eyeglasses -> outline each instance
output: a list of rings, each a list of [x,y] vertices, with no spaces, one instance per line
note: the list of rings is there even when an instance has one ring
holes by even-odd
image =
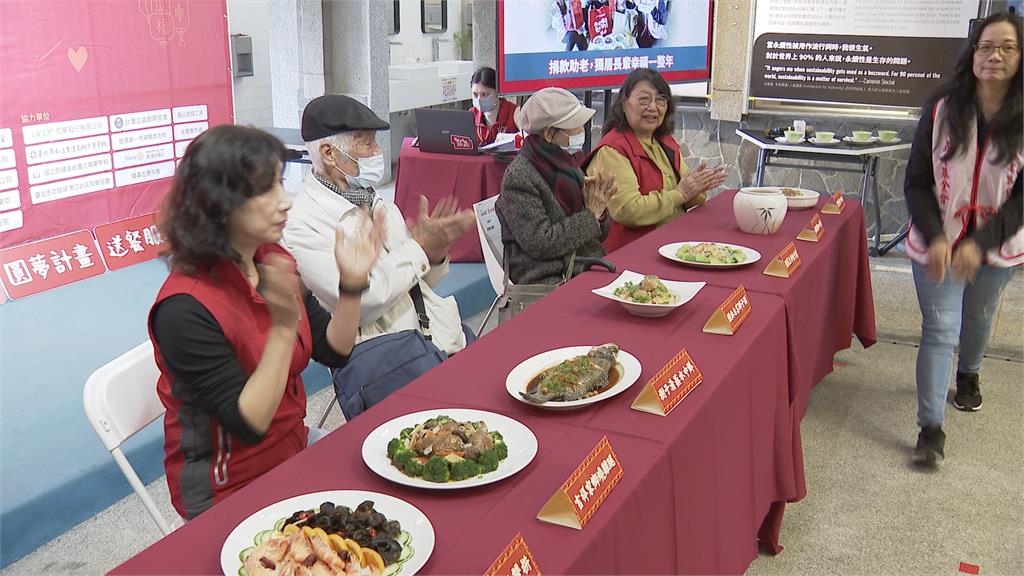
[[[650,106],[652,102],[655,104],[658,109],[666,109],[670,100],[666,96],[659,94],[653,98],[648,94],[641,94],[634,99],[636,103],[643,108],[646,108]]]
[[[975,46],[976,54],[982,56],[987,57],[997,50],[1002,57],[1011,57],[1018,54],[1020,49],[1018,45],[1014,44],[1007,44],[999,46],[988,43],[981,43],[976,45]]]

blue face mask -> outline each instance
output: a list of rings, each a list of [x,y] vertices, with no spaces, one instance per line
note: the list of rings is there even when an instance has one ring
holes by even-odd
[[[359,168],[359,174],[355,176],[351,176],[347,174],[339,168],[338,169],[345,177],[349,187],[355,189],[362,189],[371,188],[379,185],[383,181],[385,170],[384,158],[383,154],[362,158],[357,160],[339,149],[335,148],[339,153],[343,154],[352,160],[356,162]]]
[[[562,146],[563,150],[570,154],[574,154],[581,151],[585,143],[585,131],[581,131],[579,134],[569,136],[569,142],[567,146]]]
[[[495,95],[490,95],[479,98],[473,98],[473,105],[482,112],[487,113],[497,109],[498,100]]]

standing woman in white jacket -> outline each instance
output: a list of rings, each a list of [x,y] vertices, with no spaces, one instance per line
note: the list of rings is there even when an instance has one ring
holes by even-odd
[[[979,410],[982,404],[978,373],[990,337],[992,321],[1005,286],[1024,261],[1024,243],[1021,163],[1024,158],[1022,143],[1021,28],[1018,18],[1001,12],[978,22],[948,84],[941,88],[922,111],[906,170],[905,196],[913,225],[907,241],[922,317],[922,335],[917,359],[918,423],[921,429],[913,456],[916,463],[935,464],[944,458],[945,435],[942,426],[955,346],[959,343],[954,407],[967,413]]]

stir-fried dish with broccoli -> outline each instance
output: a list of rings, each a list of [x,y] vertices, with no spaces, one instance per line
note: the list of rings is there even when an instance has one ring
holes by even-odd
[[[672,304],[677,298],[676,294],[671,293],[661,280],[655,275],[646,275],[640,283],[628,281],[614,290],[614,295],[618,297],[633,303],[650,304]]]
[[[704,242],[693,244],[684,244],[677,250],[677,257],[685,261],[709,264],[736,264],[747,261],[747,256],[743,250],[718,243]]]
[[[484,422],[459,422],[447,416],[437,416],[417,426],[404,429],[398,438],[394,438],[388,443],[387,451],[390,462],[408,476],[419,477],[431,482],[440,483],[464,480],[494,471],[508,455],[508,450],[501,433],[489,430]]]

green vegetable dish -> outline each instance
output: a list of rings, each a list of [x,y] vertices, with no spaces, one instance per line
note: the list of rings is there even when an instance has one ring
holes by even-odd
[[[716,243],[705,242],[693,244],[685,244],[678,249],[676,256],[684,261],[708,264],[738,264],[747,261],[747,255],[743,250]]]
[[[508,449],[500,432],[489,431],[484,422],[459,422],[442,414],[416,426],[404,429],[398,438],[394,438],[388,443],[387,452],[391,463],[409,477],[421,477],[429,482],[441,483],[462,481],[496,470],[501,462],[508,457]]]
[[[655,275],[648,275],[639,283],[635,283],[631,281],[624,282],[624,285],[614,290],[614,295],[618,297],[633,303],[650,304],[672,304],[677,298],[676,294],[671,293],[661,280]]]

